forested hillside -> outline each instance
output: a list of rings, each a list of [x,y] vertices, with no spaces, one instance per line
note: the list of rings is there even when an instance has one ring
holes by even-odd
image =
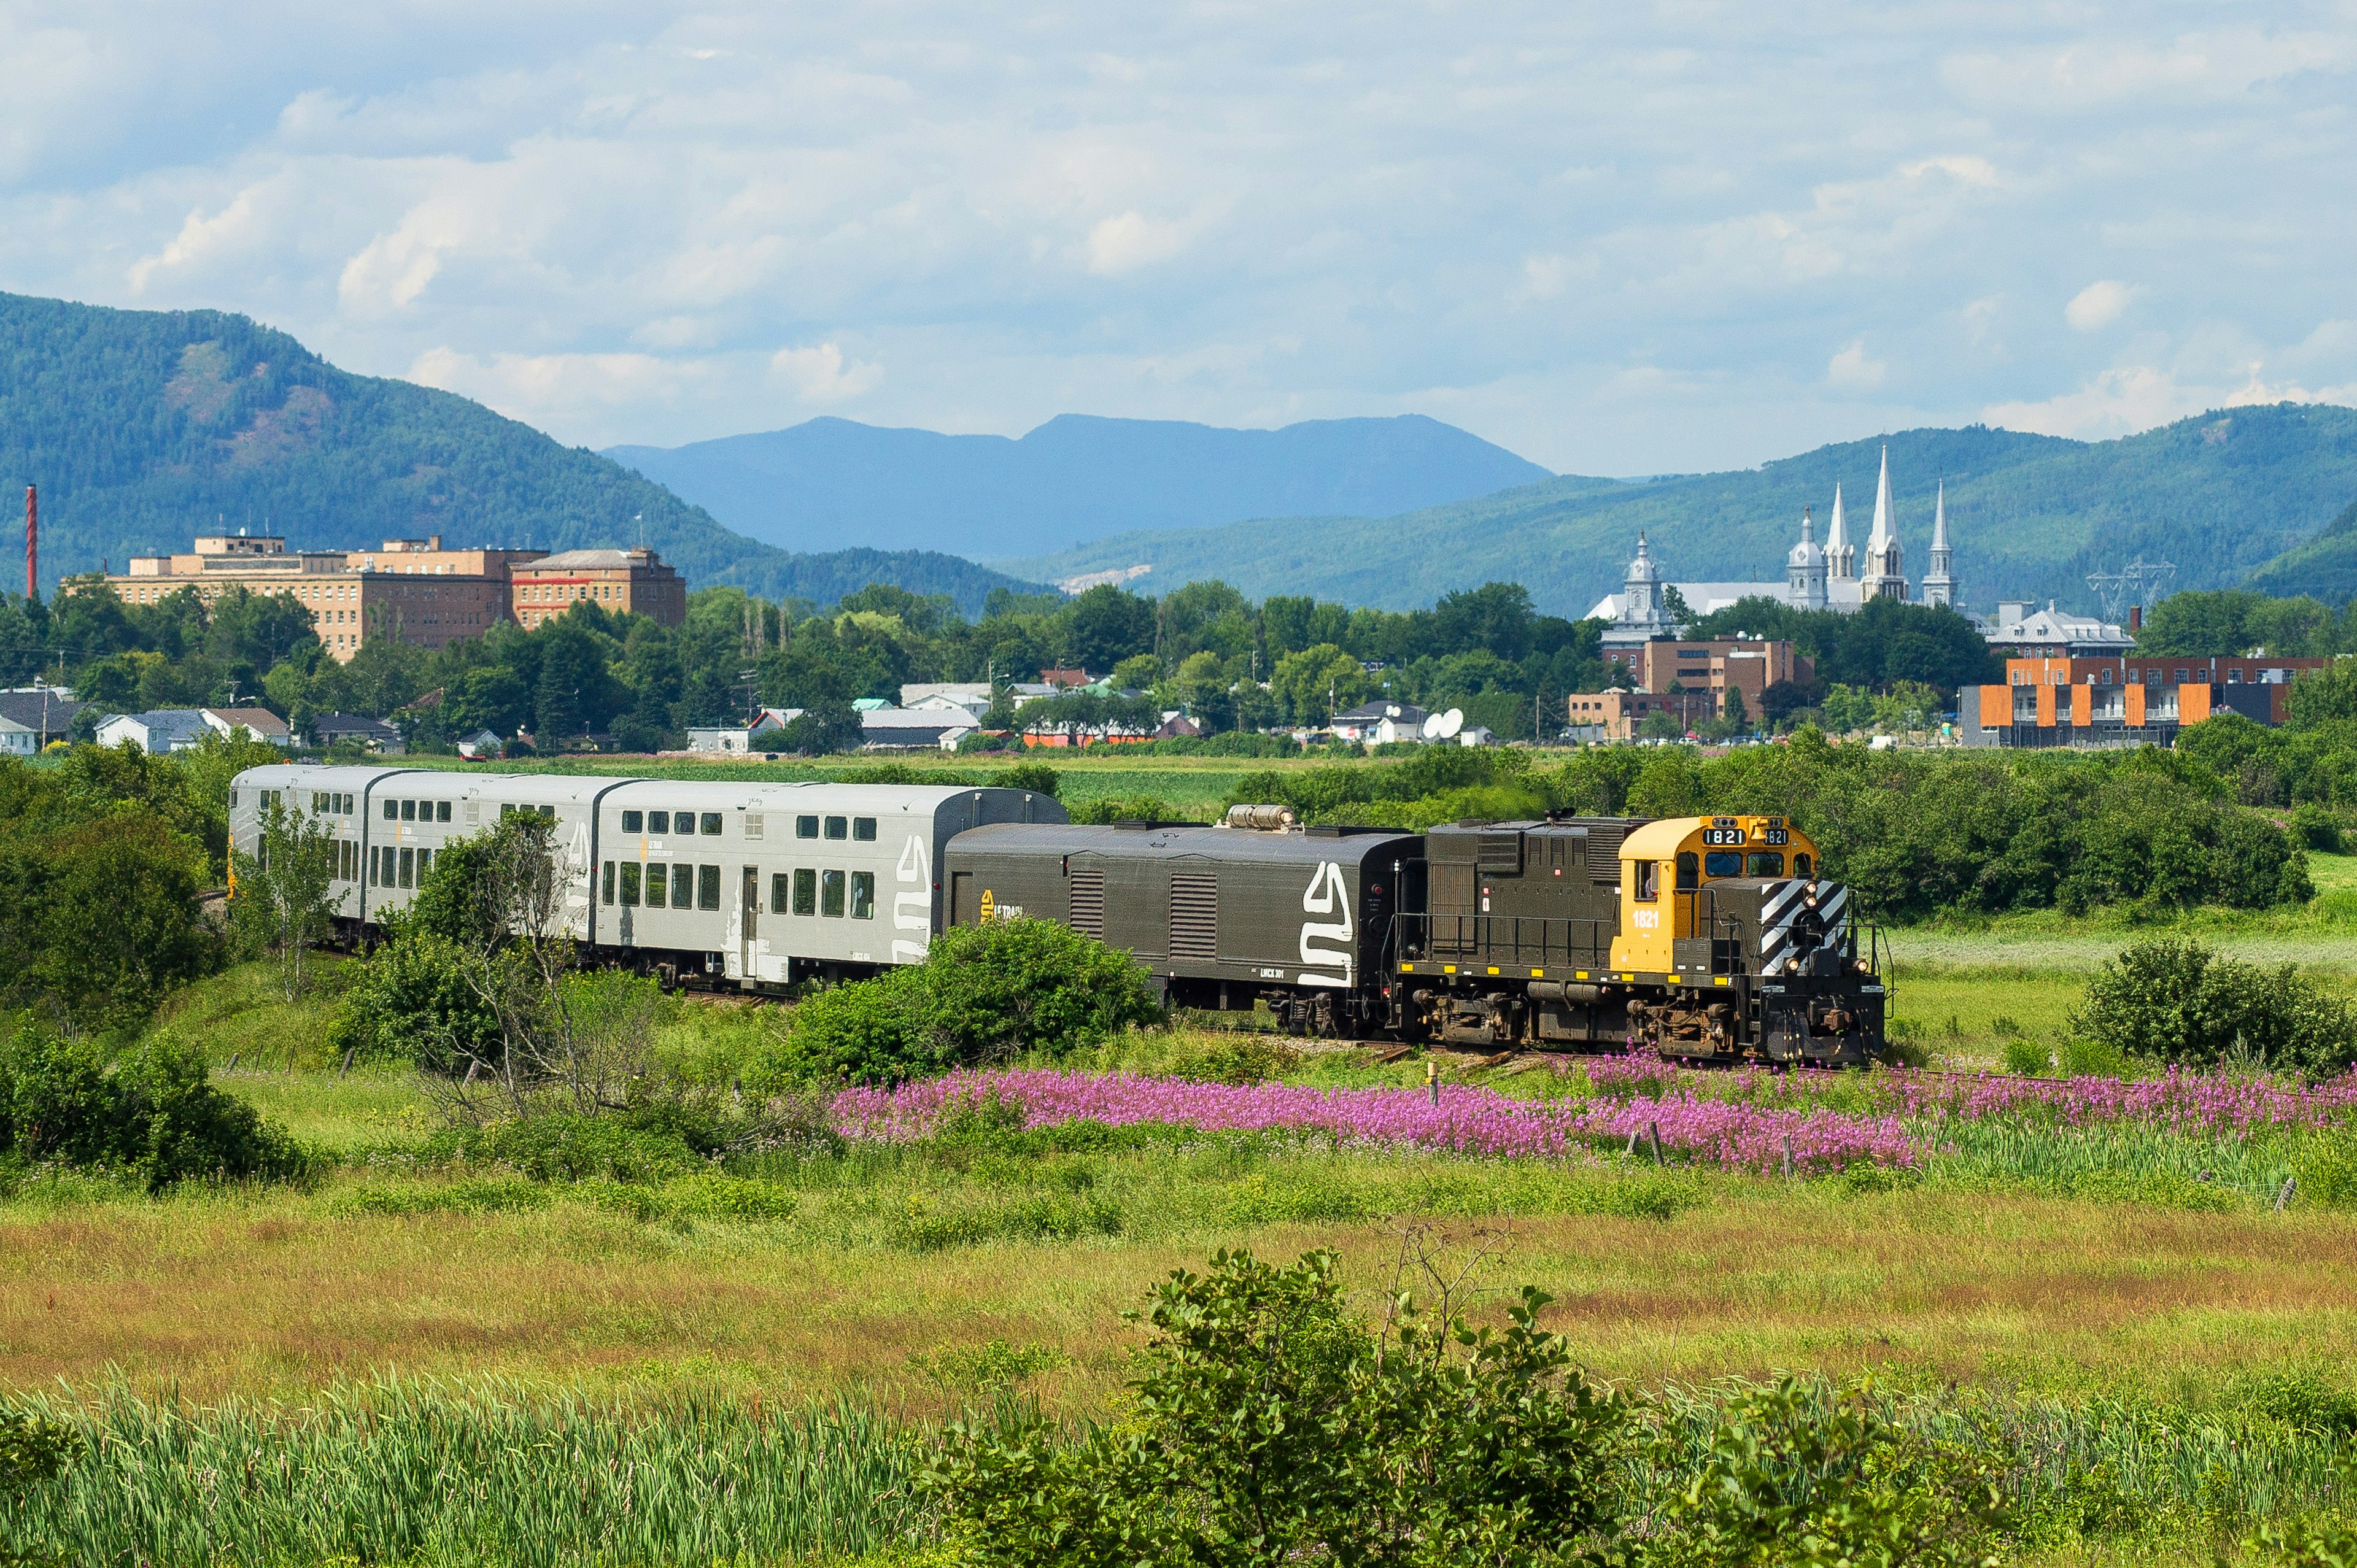
[[[134,312],[0,295],[0,494],[18,496],[28,482],[41,489],[43,584],[139,553],[186,548],[191,534],[221,526],[284,532],[299,545],[355,547],[390,537],[441,532],[453,544],[528,543],[552,549],[648,542],[696,583],[731,582],[769,596],[794,594],[827,600],[878,579],[978,607],[991,587],[1024,585],[961,560],[861,553],[834,559],[796,557],[735,535],[656,483],[459,397],[406,382],[340,371],[289,337],[241,316],[214,312]]]
[[[2089,444],[1978,426],[1900,432],[1887,438],[1908,575],[1920,583],[1928,553],[1936,485],[1944,478],[1953,545],[1970,608],[1987,613],[2000,594],[2093,609],[2085,576],[2139,558],[2174,562],[2179,589],[2228,586],[2311,536],[2357,499],[2357,409],[2285,403],[2212,413],[2121,440]],[[1499,577],[1523,582],[1545,611],[1578,616],[1616,587],[1641,530],[1672,578],[1779,581],[1804,506],[1813,509],[1821,540],[1836,481],[1842,486],[1854,542],[1862,545],[1869,527],[1882,439],[1836,445],[1749,470],[1626,483],[1569,477],[1398,517],[1260,521],[1224,528],[1117,536],[1082,549],[999,565],[1049,581],[1076,573],[1151,564],[1137,585],[1161,589],[1199,577],[1220,577],[1248,592],[1308,592],[1394,608],[1428,602],[1446,589]],[[2314,592],[2325,579],[2311,575],[2270,591]]]

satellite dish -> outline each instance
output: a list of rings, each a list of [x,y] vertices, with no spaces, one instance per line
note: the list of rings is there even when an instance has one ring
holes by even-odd
[[[1439,727],[1437,738],[1446,739],[1457,736],[1463,726],[1464,717],[1461,709],[1452,708],[1438,717]]]
[[[1437,714],[1427,715],[1422,725],[1422,734],[1425,739],[1431,740],[1439,738],[1443,721],[1443,715]]]

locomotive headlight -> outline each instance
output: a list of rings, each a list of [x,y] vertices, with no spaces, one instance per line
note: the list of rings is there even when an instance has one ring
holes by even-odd
[[[1813,909],[1817,907],[1819,900],[1819,889],[1816,882],[1811,881],[1804,896],[1804,906]]]

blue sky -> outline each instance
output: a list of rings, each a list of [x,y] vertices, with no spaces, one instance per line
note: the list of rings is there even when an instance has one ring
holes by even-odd
[[[1269,426],[1304,418],[1417,412],[1460,424],[1558,470],[1620,475],[1738,466],[1890,428],[1973,420],[2090,438],[2119,435],[2222,403],[2357,396],[2357,5],[145,5],[18,0],[0,12],[11,105],[0,123],[0,287],[141,308],[235,308],[285,328],[347,368],[447,386],[577,444],[679,443],[835,414],[874,423],[1017,434],[1062,411]]]

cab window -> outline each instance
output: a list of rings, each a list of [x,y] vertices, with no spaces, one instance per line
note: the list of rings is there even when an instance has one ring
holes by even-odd
[[[1749,857],[1749,875],[1754,877],[1781,877],[1784,873],[1784,857],[1781,852],[1763,851],[1751,853]]]
[[[1807,853],[1796,853],[1793,857],[1793,875],[1797,877],[1807,878],[1814,875],[1812,858]]]
[[[1698,887],[1699,881],[1697,857],[1693,852],[1682,852],[1676,855],[1676,887],[1682,891],[1691,891]]]
[[[1704,856],[1704,874],[1713,879],[1742,875],[1743,856],[1741,851],[1709,851]]]
[[[1638,901],[1657,901],[1659,863],[1655,861],[1632,861],[1634,882],[1633,897]]]

